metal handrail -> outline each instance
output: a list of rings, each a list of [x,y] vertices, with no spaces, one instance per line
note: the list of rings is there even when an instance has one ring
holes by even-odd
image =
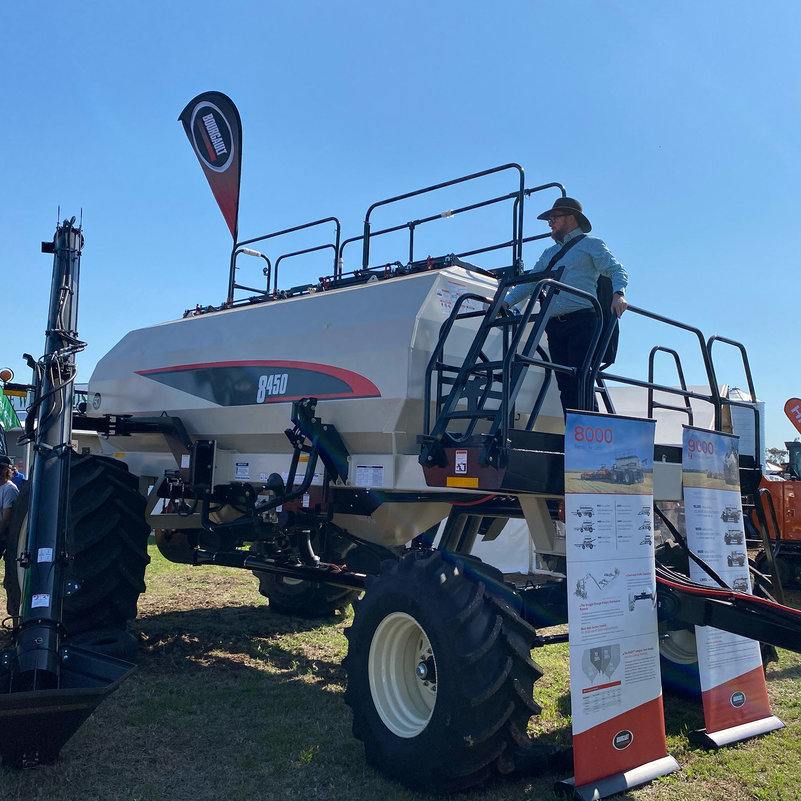
[[[514,428],[514,402],[522,386],[527,366],[540,366],[546,370],[548,381],[553,372],[571,372],[579,378],[579,397],[584,399],[584,408],[591,408],[592,393],[599,374],[604,351],[617,322],[614,318],[608,326],[604,326],[601,307],[593,295],[563,284],[554,278],[543,278],[541,274],[529,274],[501,282],[493,301],[478,295],[466,295],[455,304],[451,314],[440,330],[440,338],[426,371],[426,399],[423,428],[425,435],[437,438],[445,434],[448,419],[472,420],[465,432],[455,435],[448,431],[448,437],[460,442],[470,437],[478,420],[495,417],[488,437],[507,441],[509,430]],[[648,377],[645,381],[603,371],[604,379],[648,390],[648,415],[657,407],[688,414],[690,426],[694,423],[691,398],[708,403],[714,408],[714,429],[722,430],[722,406],[739,406],[756,411],[752,403],[722,398],[715,378],[709,343],[719,340],[742,347],[722,337],[714,337],[707,342],[698,328],[634,306],[628,306],[633,313],[690,333],[696,338],[710,389],[708,394],[687,389],[680,358],[674,350],[657,345],[650,353]],[[547,320],[547,307],[556,289],[584,298],[596,312],[598,320],[584,363],[578,369],[551,362],[539,345]],[[447,338],[456,320],[479,316],[481,312],[461,313],[461,305],[470,298],[480,300],[488,306],[484,316],[489,322],[478,330],[461,368],[444,365],[439,362]],[[493,371],[497,369],[496,361],[483,365],[476,362],[492,328],[503,328],[510,333],[511,340],[505,340],[500,407],[490,415],[480,403],[488,397]],[[488,381],[477,408],[457,413],[455,409],[468,377],[486,370]],[[666,352],[673,356],[677,367],[681,388],[655,383],[653,370],[654,356],[656,352]],[[502,301],[510,287],[530,283],[534,285],[525,309],[519,316],[507,317]],[[653,398],[654,391],[684,398],[684,407],[655,402]],[[432,426],[430,405],[433,372],[438,369],[436,410],[437,419]],[[447,397],[443,398],[442,370],[462,374],[462,379],[455,378]],[[543,392],[541,388],[531,413],[536,416],[542,404]],[[533,316],[537,319],[523,344],[523,333]],[[541,298],[544,289],[547,294],[536,315],[533,307]],[[529,419],[525,428],[530,432],[535,421]],[[534,351],[540,358],[526,355]],[[753,389],[749,370],[749,387]]]
[[[763,465],[762,445],[760,436],[759,415],[757,405],[757,399],[748,358],[744,345],[739,342],[717,335],[713,335],[706,341],[714,376],[714,364],[712,360],[712,347],[715,342],[721,342],[734,347],[740,351],[749,394],[751,401],[735,401],[729,398],[725,399],[725,404],[748,409],[753,412],[755,421],[754,430],[754,458],[758,465]],[[714,389],[718,390],[717,382]]]
[[[653,384],[654,374],[654,357],[657,352],[664,352],[673,356],[681,389],[686,391],[687,387],[679,355],[674,349],[659,346],[655,346],[649,353],[648,368],[648,378],[649,384]],[[654,400],[654,391],[653,387],[649,387],[648,392],[648,399],[647,414],[649,418],[653,416],[654,409],[661,408],[687,414],[688,419],[688,423],[691,427],[694,422],[694,414],[688,397],[684,397],[684,408],[661,403]]]
[[[513,222],[512,259],[514,264],[522,259],[521,244],[518,237],[514,236],[515,232],[523,232],[523,199],[525,188],[524,170],[519,164],[509,163],[416,190],[373,203],[367,210],[364,222],[362,268],[367,269],[369,265],[369,248],[371,236],[371,228],[370,217],[373,211],[380,207],[459,184],[504,171],[513,170],[517,172],[519,177],[519,188],[515,192],[502,199],[509,199],[516,196],[520,199],[516,209],[517,215]],[[437,216],[451,216],[447,212]],[[407,226],[403,225],[395,230],[399,230]]]
[[[623,376],[617,375],[604,371],[604,380],[611,380],[619,383],[646,388],[652,386],[656,390],[697,399],[710,403],[714,409],[715,430],[721,431],[722,407],[723,403],[716,385],[714,372],[706,341],[702,332],[698,328],[632,305],[628,305],[627,312],[642,316],[688,332],[694,335],[698,341],[702,360],[710,389],[709,395],[678,389],[672,387],[641,381]]]
[[[333,243],[329,243],[300,250],[284,254],[278,257],[275,263],[274,270],[274,278],[273,295],[278,294],[278,270],[280,262],[285,259],[320,251],[330,248],[334,249],[334,260],[336,266],[337,260],[336,256],[337,252],[337,245]]]
[[[240,254],[244,253],[248,255],[258,256],[266,261],[267,267],[263,268],[263,273],[266,278],[266,289],[262,290],[244,285],[235,282],[229,286],[229,291],[228,298],[229,302],[233,302],[233,291],[237,289],[241,289],[263,295],[269,294],[270,289],[272,265],[269,259],[266,255],[243,246],[235,249],[232,256],[235,271],[235,263],[236,259]]]
[[[284,229],[264,235],[235,243],[232,252],[230,263],[227,299],[228,306],[233,302],[233,297],[236,286],[235,276],[237,255],[242,252],[242,248],[254,243],[264,241],[317,226],[329,222],[335,222],[336,232],[334,247],[334,271],[337,271],[337,257],[341,235],[341,222],[335,217],[327,217],[321,219]]]

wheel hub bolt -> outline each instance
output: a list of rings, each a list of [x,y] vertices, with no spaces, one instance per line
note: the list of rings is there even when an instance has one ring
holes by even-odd
[[[427,684],[436,682],[436,668],[433,656],[429,656],[425,659],[420,661],[416,667],[415,671],[417,678],[423,681]]]

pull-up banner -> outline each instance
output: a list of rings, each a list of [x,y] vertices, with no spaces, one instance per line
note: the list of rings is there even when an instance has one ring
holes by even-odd
[[[565,505],[570,667],[575,777],[558,785],[560,790],[570,789],[576,798],[596,799],[619,793],[676,770],[679,766],[666,752],[659,653],[653,530],[653,462],[655,421],[587,413],[567,413],[565,443]]]
[[[733,590],[746,593],[751,592],[740,492],[738,438],[731,435],[685,426],[683,437],[683,478],[687,545]],[[765,681],[759,642],[706,626],[697,626],[695,630],[703,707],[706,727],[705,731],[694,733],[693,739],[717,747],[745,739],[783,727],[783,722],[771,714]],[[690,561],[690,577],[696,582],[720,591],[720,585],[698,565]]]
[[[179,116],[181,122],[202,168],[235,242],[237,238],[239,198],[241,171],[242,131],[240,116],[233,102],[224,94],[212,91],[200,94],[188,103]]]

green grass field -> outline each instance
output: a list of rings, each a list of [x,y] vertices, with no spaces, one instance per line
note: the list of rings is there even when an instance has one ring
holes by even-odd
[[[105,701],[63,749],[58,764],[19,771],[0,768],[0,797],[5,801],[184,801],[235,801],[336,799],[340,801],[408,801],[426,798],[385,779],[365,763],[361,744],[350,736],[350,712],[343,702],[345,675],[341,667],[349,616],[313,622],[271,613],[251,573],[223,568],[198,568],[169,564],[152,548],[147,591],[140,601],[140,616],[131,627],[143,646],[139,668]],[[780,651],[780,662],[768,668],[768,687],[774,713],[787,724],[784,730],[713,753],[688,743],[687,733],[704,725],[699,704],[668,696],[665,701],[668,748],[683,770],[617,798],[639,801],[740,801],[801,799],[798,783],[801,763],[801,655]],[[534,656],[546,671],[534,690],[544,713],[531,723],[531,730],[551,742],[570,742],[570,718],[566,644],[537,651]],[[551,773],[501,781],[457,797],[466,801],[551,800],[553,782],[567,775]]]

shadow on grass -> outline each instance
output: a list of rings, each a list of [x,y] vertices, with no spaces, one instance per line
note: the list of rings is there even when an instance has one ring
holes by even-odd
[[[768,684],[772,681],[784,680],[785,679],[801,679],[801,664],[791,665],[793,666],[779,667],[772,666],[769,668],[766,676]]]
[[[336,627],[343,619],[337,616],[312,620],[269,612],[264,606],[242,605],[168,612],[137,619],[130,628],[141,644],[140,667],[149,664],[162,669],[167,662],[171,667],[182,667],[183,663],[205,668],[216,665],[239,670],[259,670],[257,662],[262,662],[269,672],[296,675],[313,672],[317,679],[339,683],[345,680],[339,660],[330,657],[341,647],[340,630]],[[303,648],[291,649],[281,644],[282,638],[303,635],[307,643]],[[309,646],[309,634],[314,643]],[[307,655],[311,647],[314,656]]]

